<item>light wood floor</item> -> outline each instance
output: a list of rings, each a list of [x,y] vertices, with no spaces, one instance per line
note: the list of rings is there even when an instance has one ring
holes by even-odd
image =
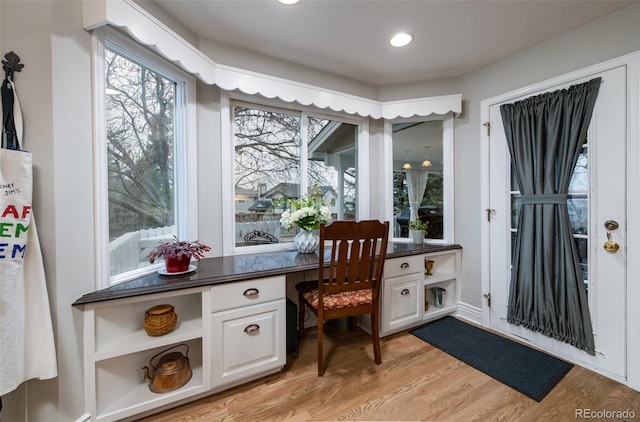
[[[370,337],[363,332],[352,332],[336,328],[325,341],[326,374],[321,378],[317,377],[316,356],[316,341],[310,335],[301,343],[299,359],[288,356],[286,368],[281,372],[144,419],[145,422],[264,421],[472,421],[577,421],[584,418],[575,416],[578,408],[592,411],[634,411],[636,416],[625,420],[640,420],[640,393],[576,365],[540,403],[534,401],[406,332],[382,338],[382,364],[378,366],[373,362]]]

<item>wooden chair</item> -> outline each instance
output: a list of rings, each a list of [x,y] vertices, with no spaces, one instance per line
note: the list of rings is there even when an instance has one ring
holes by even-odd
[[[389,221],[382,223],[376,220],[360,221],[336,221],[327,226],[321,225],[320,231],[318,280],[298,283],[296,287],[299,294],[299,340],[304,338],[304,325],[305,307],[309,308],[318,318],[318,376],[324,376],[323,347],[323,322],[327,320],[352,316],[352,328],[356,326],[355,316],[370,314],[374,356],[376,364],[381,364],[381,356],[379,335],[380,289],[388,241]],[[325,241],[331,243],[325,247]]]

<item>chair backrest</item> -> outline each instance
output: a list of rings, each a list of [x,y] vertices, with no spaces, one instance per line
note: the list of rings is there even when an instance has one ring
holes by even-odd
[[[320,239],[319,252],[321,257],[319,267],[319,280],[325,280],[319,287],[320,298],[324,294],[373,288],[375,294],[379,290],[380,282],[382,277],[388,241],[389,221],[383,222],[375,220],[357,221],[335,221],[328,225],[320,225]],[[325,249],[330,253],[326,260]],[[330,241],[330,246],[324,244]]]

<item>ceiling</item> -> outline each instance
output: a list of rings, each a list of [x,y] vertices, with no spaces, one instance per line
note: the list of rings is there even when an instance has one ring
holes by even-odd
[[[284,6],[273,0],[155,0],[156,4],[196,34],[221,44],[274,57],[286,61],[378,86],[461,76],[629,5],[638,1],[588,1],[576,0],[566,1],[538,0],[469,1],[455,0],[442,1],[368,0],[304,0],[295,6]],[[399,30],[413,33],[416,39],[409,46],[399,49],[388,46],[388,39]]]

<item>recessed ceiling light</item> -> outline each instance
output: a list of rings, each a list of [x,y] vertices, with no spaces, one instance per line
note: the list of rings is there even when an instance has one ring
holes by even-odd
[[[293,5],[298,3],[302,0],[276,0],[280,3],[286,5]]]
[[[396,34],[389,40],[389,44],[394,47],[402,47],[407,45],[412,42],[413,38],[413,34],[401,32]]]

